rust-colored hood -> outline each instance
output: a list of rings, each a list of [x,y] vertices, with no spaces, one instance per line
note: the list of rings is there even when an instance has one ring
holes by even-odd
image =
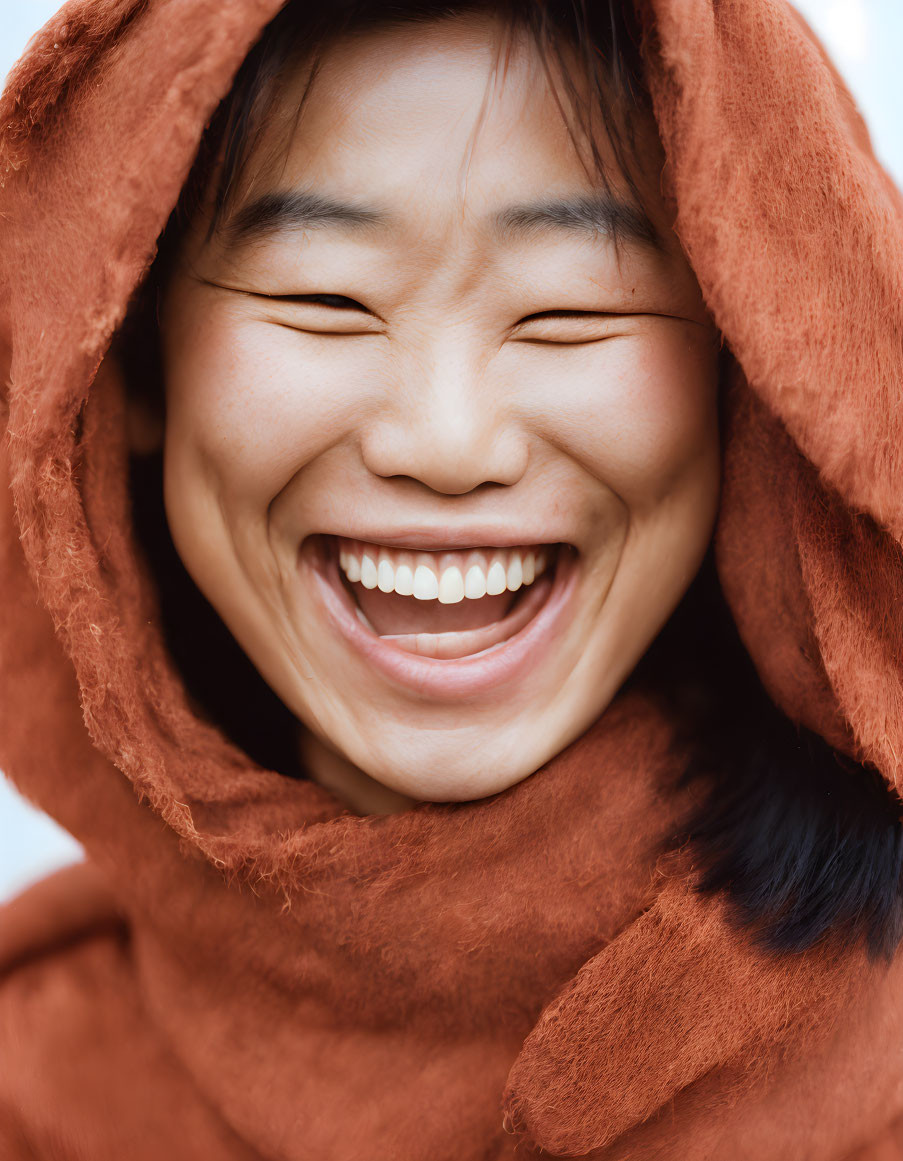
[[[655,852],[682,804],[661,791],[683,759],[658,711],[635,694],[623,695],[584,736],[526,781],[483,802],[426,805],[389,817],[353,817],[322,787],[259,768],[195,713],[162,639],[154,589],[132,539],[121,370],[108,350],[188,173],[204,126],[279,0],[73,0],[42,32],[12,75],[0,107],[0,366],[8,385],[0,526],[0,765],[21,789],[84,843],[94,871],[43,886],[5,911],[6,965],[35,961],[9,976],[0,1026],[0,1142],[12,1157],[367,1161],[488,1161],[520,1155],[773,1161],[848,1157],[903,1112],[901,973],[825,947],[788,957],[766,956],[724,921],[722,900],[695,896],[679,859],[658,867]],[[729,387],[724,494],[716,541],[719,577],[743,639],[772,698],[793,718],[903,786],[903,209],[844,90],[796,15],[779,0],[650,0],[643,4],[648,79],[667,158],[666,190],[677,202],[677,230],[736,363]],[[94,934],[58,966],[61,944],[90,910]],[[124,930],[99,936],[104,892],[114,899]]]

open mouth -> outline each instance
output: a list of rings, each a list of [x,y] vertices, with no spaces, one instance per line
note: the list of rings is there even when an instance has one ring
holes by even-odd
[[[418,552],[397,550],[342,538],[333,541],[333,551],[337,553],[341,583],[356,606],[355,612],[362,624],[381,639],[407,651],[429,657],[451,659],[477,654],[511,637],[530,621],[549,596],[560,545],[541,545],[440,552]]]
[[[565,543],[498,548],[489,547],[452,551],[411,552],[319,533],[304,540],[298,562],[319,593],[324,615],[344,640],[386,676],[424,696],[443,698],[483,694],[518,675],[525,676],[535,669],[545,648],[564,631],[578,578],[578,550]]]

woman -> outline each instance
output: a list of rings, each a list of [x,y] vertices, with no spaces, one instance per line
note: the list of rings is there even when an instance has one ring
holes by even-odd
[[[554,5],[356,3],[319,14],[301,3],[95,3],[67,7],[32,47],[4,96],[2,312],[10,382],[5,466],[2,767],[86,846],[89,864],[29,891],[3,911],[3,1156],[230,1158],[880,1158],[900,1155],[899,974],[899,537],[900,205],[842,88],[790,9],[757,0],[580,11]]]

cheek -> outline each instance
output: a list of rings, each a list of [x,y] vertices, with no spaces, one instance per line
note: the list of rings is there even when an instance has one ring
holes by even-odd
[[[623,500],[634,517],[658,508],[686,484],[696,481],[710,488],[717,479],[719,444],[717,405],[717,350],[711,332],[693,324],[669,319],[656,319],[638,332],[568,351],[557,367],[545,376],[548,415],[553,418],[555,431],[549,435],[569,456]]]
[[[218,494],[231,502],[258,507],[269,503],[292,476],[346,436],[358,424],[365,406],[362,384],[367,380],[359,351],[331,343],[328,338],[305,335],[267,321],[240,316],[228,309],[185,313],[164,337],[164,363],[167,402],[166,449],[168,473],[202,475]]]

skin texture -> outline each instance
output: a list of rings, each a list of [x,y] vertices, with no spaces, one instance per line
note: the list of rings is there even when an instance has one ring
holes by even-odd
[[[603,712],[691,583],[710,538],[718,500],[717,336],[660,202],[649,210],[663,243],[615,245],[610,236],[549,230],[499,239],[487,221],[510,204],[592,191],[599,184],[569,135],[541,62],[530,44],[488,16],[475,15],[423,25],[372,31],[332,44],[295,120],[306,77],[301,69],[273,122],[273,139],[291,125],[287,152],[264,145],[252,156],[237,208],[266,192],[314,189],[342,200],[384,206],[396,217],[392,226],[353,232],[337,224],[277,233],[231,247],[224,231],[208,240],[203,214],[190,232],[160,308],[166,390],[165,505],[174,542],[190,574],[272,688],[299,718],[299,744],[313,776],[360,813],[394,811],[420,800],[469,800],[501,791],[531,774],[584,731]],[[313,533],[352,534],[384,526],[453,528],[488,522],[500,529],[538,526],[579,550],[579,579],[563,630],[544,662],[478,699],[426,697],[392,683],[329,627],[298,561],[299,546]],[[657,140],[648,138],[640,158],[653,186],[661,164]],[[341,295],[351,306],[298,301],[300,295]],[[562,317],[529,318],[550,311],[582,312]]]

